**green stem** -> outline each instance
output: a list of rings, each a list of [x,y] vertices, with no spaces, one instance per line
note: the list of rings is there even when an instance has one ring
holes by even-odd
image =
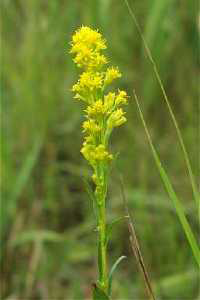
[[[102,290],[106,293],[107,293],[108,289],[108,278],[107,261],[106,232],[106,202],[107,188],[107,184],[106,171],[105,170],[101,165],[100,170],[100,178],[104,180],[99,180],[100,184],[98,187],[99,188],[97,196],[98,208],[98,231],[99,229],[98,241],[99,245],[98,250],[99,272],[99,284]]]
[[[105,202],[105,198],[103,202],[99,207],[99,245],[100,245],[99,249],[100,253],[99,254],[101,258],[100,260],[101,264],[101,272],[99,280],[101,288],[102,288],[106,293],[108,285],[107,274],[107,263],[106,246],[106,242],[105,244],[106,238],[106,215]]]

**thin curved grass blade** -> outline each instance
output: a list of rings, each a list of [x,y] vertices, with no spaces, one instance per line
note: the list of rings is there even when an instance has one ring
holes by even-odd
[[[128,9],[130,15],[133,21],[142,40],[147,56],[152,64],[153,70],[156,76],[156,78],[160,87],[166,104],[171,118],[175,128],[177,135],[183,154],[191,184],[194,197],[195,200],[199,208],[200,202],[200,197],[197,186],[195,180],[190,161],[189,156],[186,149],[182,136],[181,132],[174,114],[169,100],[164,87],[160,76],[158,70],[157,66],[153,58],[149,47],[145,39],[140,26],[134,13],[129,4],[128,0],[124,0],[125,3]]]
[[[134,90],[134,95],[139,113],[141,119],[143,124],[148,141],[158,170],[163,183],[169,196],[173,203],[178,217],[186,236],[192,251],[193,255],[196,260],[196,261],[200,268],[200,250],[198,246],[197,242],[190,226],[185,215],[181,202],[177,196],[177,195],[174,190],[169,178],[164,168],[163,167],[158,154],[154,146],[149,132],[139,103],[138,98],[135,92]]]
[[[126,256],[122,256],[120,257],[119,257],[113,265],[110,271],[109,276],[108,283],[109,281],[108,292],[109,296],[111,296],[111,292],[112,282],[113,274],[115,270],[122,260],[126,258]]]

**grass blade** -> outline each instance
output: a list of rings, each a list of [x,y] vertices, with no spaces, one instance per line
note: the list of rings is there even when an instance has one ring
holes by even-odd
[[[119,257],[113,265],[110,271],[109,276],[108,283],[109,281],[108,288],[108,293],[110,297],[111,295],[112,280],[113,274],[114,272],[117,267],[122,260],[126,258],[126,256],[123,256]]]
[[[140,26],[134,13],[129,4],[128,0],[124,0],[125,3],[128,9],[130,15],[138,31],[143,43],[147,56],[149,59],[152,65],[157,80],[162,92],[165,101],[171,118],[175,127],[178,138],[184,157],[192,187],[194,198],[196,200],[198,207],[200,204],[200,197],[192,169],[189,158],[181,133],[170,103],[164,87],[155,62],[153,58],[149,47],[143,34]]]
[[[170,198],[173,202],[174,205],[180,222],[182,226],[191,248],[195,259],[196,259],[198,265],[200,266],[200,251],[197,243],[193,233],[185,215],[184,210],[181,203],[176,194],[169,179],[167,174],[164,169],[162,165],[158,154],[154,146],[149,132],[141,109],[140,106],[137,95],[136,94],[134,90],[134,95],[138,109],[145,131],[155,162],[159,172],[164,185],[167,191]]]
[[[134,255],[136,259],[136,261],[143,276],[147,292],[151,300],[156,300],[152,287],[149,275],[146,267],[144,261],[137,236],[136,233],[134,226],[134,224],[131,219],[125,194],[123,180],[122,176],[120,176],[120,181],[121,193],[125,209],[126,212],[127,222],[129,233],[129,238],[131,245],[132,250]]]
[[[2,207],[2,218],[0,223],[4,231],[5,230],[6,230],[5,226],[6,227],[12,219],[16,212],[17,206],[17,201],[18,199],[21,195],[31,175],[32,170],[35,165],[36,162],[42,145],[42,141],[41,137],[38,137],[34,142],[32,149],[28,153],[24,160],[23,164],[20,171],[19,172],[14,185],[10,196],[7,202],[6,201]]]

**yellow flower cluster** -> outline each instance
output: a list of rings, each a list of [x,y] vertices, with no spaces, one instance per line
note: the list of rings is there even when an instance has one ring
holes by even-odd
[[[76,93],[74,97],[85,102],[87,107],[84,111],[86,114],[86,121],[83,122],[83,131],[85,134],[85,140],[81,152],[85,158],[90,164],[94,170],[93,178],[98,189],[98,178],[102,177],[108,167],[109,163],[113,158],[113,156],[108,150],[109,138],[114,127],[119,126],[126,122],[125,113],[122,108],[123,104],[127,104],[127,92],[118,90],[118,93],[110,92],[105,95],[105,89],[116,79],[122,77],[117,67],[109,67],[104,71],[104,66],[107,62],[107,58],[101,53],[106,47],[106,43],[99,32],[83,25],[79,30],[76,31],[72,38],[71,49],[71,53],[75,54],[74,62],[80,67],[84,69],[83,73],[81,74],[77,83],[72,87],[72,91]]]
[[[113,158],[112,154],[109,154],[105,147],[105,145],[101,144],[100,144],[97,146],[84,142],[83,146],[81,150],[81,152],[84,156],[92,165],[96,165],[98,162],[103,161],[109,161],[113,159]]]
[[[110,67],[112,68],[108,68],[105,75],[104,83],[105,85],[109,85],[113,80],[121,77],[121,73],[119,72],[118,68]]]
[[[97,123],[96,125],[95,120],[91,119],[88,120],[83,122],[83,132],[87,132],[91,135],[93,135],[101,130],[101,128]]]
[[[107,63],[107,60],[105,56],[100,53],[101,50],[106,49],[106,44],[104,39],[102,39],[102,35],[97,31],[93,30],[86,26],[83,26],[73,35],[72,40],[72,44],[71,53],[75,53],[76,55],[74,59],[74,61],[77,65],[79,67],[86,67],[90,69],[98,68]]]

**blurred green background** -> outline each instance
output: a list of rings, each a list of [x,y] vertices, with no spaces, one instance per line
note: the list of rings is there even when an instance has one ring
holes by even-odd
[[[118,169],[123,175],[127,199],[137,232],[145,262],[149,271],[153,287],[159,299],[199,299],[198,272],[194,259],[176,215],[174,208],[163,187],[151,154],[132,94],[133,87],[138,94],[152,138],[185,209],[186,214],[195,234],[198,234],[198,219],[184,162],[175,131],[149,61],[146,57],[143,45],[123,0],[77,0],[71,1],[57,0],[1,0],[1,39],[2,49],[1,54],[2,135],[1,158],[3,187],[2,192],[3,203],[1,211],[1,299],[18,300],[40,299],[45,300],[67,300],[90,299],[90,286],[97,278],[96,242],[95,223],[91,205],[83,181],[83,176],[89,176],[90,169],[80,153],[82,140],[81,123],[83,119],[82,109],[78,101],[73,100],[70,88],[77,79],[78,71],[73,63],[69,50],[69,43],[73,32],[82,24],[98,28],[107,40],[107,54],[112,65],[118,66],[124,76],[116,83],[115,88],[126,89],[130,96],[126,125],[116,130],[112,138],[112,148],[114,152],[120,152],[117,162],[117,168],[113,169],[110,181],[108,205],[108,220],[124,215],[124,209],[119,190]],[[196,88],[198,75],[198,32],[197,21],[198,1],[152,0],[130,0],[147,42],[153,54],[182,132],[195,174],[198,175],[197,152],[198,97]],[[113,238],[109,247],[110,265],[119,255],[128,255],[115,274],[113,299],[146,299],[144,283],[130,248],[127,227],[122,221],[113,231]]]

